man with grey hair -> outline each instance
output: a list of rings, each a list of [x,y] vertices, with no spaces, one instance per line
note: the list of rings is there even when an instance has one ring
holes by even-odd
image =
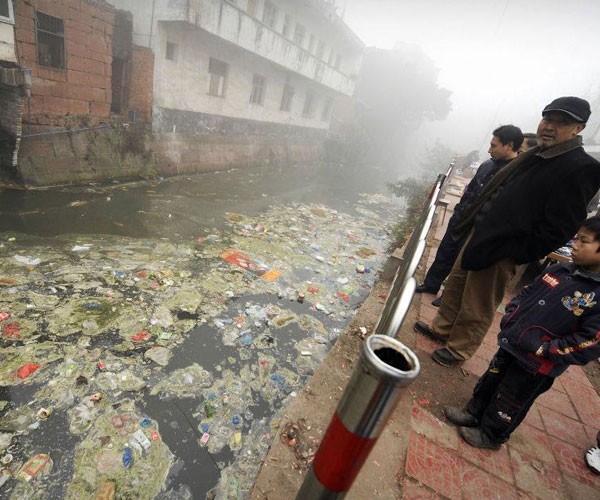
[[[455,239],[467,237],[446,284],[440,309],[430,326],[420,321],[415,324],[416,331],[446,345],[432,353],[433,360],[444,366],[454,366],[470,358],[480,345],[493,320],[494,313],[503,298],[506,285],[514,274],[516,265],[538,260],[566,243],[576,232],[581,222],[586,219],[586,206],[600,188],[600,164],[583,150],[580,134],[591,114],[589,102],[577,97],[568,96],[558,98],[545,107],[537,131],[538,145],[521,154],[493,178],[476,201],[470,206],[453,232]]]

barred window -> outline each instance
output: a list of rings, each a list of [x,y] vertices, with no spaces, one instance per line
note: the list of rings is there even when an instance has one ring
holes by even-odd
[[[295,91],[291,85],[287,84],[284,87],[281,103],[280,110],[288,112],[290,111]]]
[[[322,121],[329,121],[331,117],[334,103],[334,101],[332,98],[328,98],[325,102],[323,108],[321,118]]]
[[[14,23],[14,19],[13,4],[11,0],[0,0],[0,22],[7,22]]]
[[[40,12],[36,12],[36,28],[38,64],[59,69],[65,69],[65,52],[64,29],[64,24],[63,20]]]
[[[167,60],[176,61],[177,61],[177,59],[178,45],[174,43],[170,42],[167,41],[166,46],[166,52],[165,56]]]
[[[284,21],[282,29],[282,35],[287,38],[289,37],[291,24],[291,16],[287,14],[285,14],[284,19]]]
[[[294,37],[294,43],[300,46],[302,46],[305,38],[305,34],[306,34],[305,28],[302,24],[298,23],[297,23],[295,28]]]
[[[253,78],[252,91],[250,97],[250,103],[262,105],[263,104],[266,86],[266,81],[264,77],[260,75],[255,74]]]
[[[264,5],[263,16],[263,23],[270,27],[270,28],[274,28],[277,20],[277,8],[268,0],[266,0]]]
[[[315,95],[313,92],[309,91],[308,91],[305,99],[303,111],[302,115],[306,118],[313,118],[314,108]]]
[[[210,57],[209,64],[209,70],[210,78],[208,94],[213,96],[224,97],[225,93],[227,75],[228,71],[228,67],[227,63],[221,61]]]

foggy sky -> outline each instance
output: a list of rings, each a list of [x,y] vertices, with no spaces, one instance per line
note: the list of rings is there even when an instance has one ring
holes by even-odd
[[[425,142],[434,142],[436,138],[461,153],[481,149],[485,155],[492,130],[501,124],[512,123],[527,131],[535,132],[543,107],[556,97],[563,95],[576,95],[588,99],[592,104],[592,117],[583,135],[590,141],[590,133],[598,127],[600,116],[600,103],[593,104],[600,94],[600,0],[346,0],[345,21],[368,46],[390,49],[398,42],[414,43],[420,46],[440,70],[438,84],[452,91],[451,101],[453,110],[445,121],[424,128]]]

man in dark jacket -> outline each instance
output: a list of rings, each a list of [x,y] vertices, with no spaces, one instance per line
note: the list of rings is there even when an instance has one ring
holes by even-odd
[[[498,338],[499,348],[485,373],[479,380],[466,408],[446,407],[444,411],[451,422],[459,426],[459,434],[470,445],[480,448],[499,449],[523,420],[536,398],[551,387],[555,379],[571,365],[583,365],[600,357],[600,217],[594,216],[583,223],[573,242],[573,263],[559,264],[550,267],[507,305]]]
[[[586,206],[600,187],[600,164],[583,150],[580,135],[591,113],[589,103],[577,97],[560,97],[544,108],[537,132],[538,146],[522,153],[493,178],[478,198],[468,209],[453,233],[455,238],[467,237],[446,284],[440,308],[431,326],[418,322],[414,327],[420,332],[447,345],[433,352],[432,359],[445,366],[452,366],[470,358],[479,346],[493,319],[494,313],[503,298],[506,285],[514,274],[516,265],[538,260],[568,242],[586,216]]]
[[[449,221],[447,230],[438,247],[435,259],[428,270],[423,283],[416,288],[415,293],[424,293],[437,294],[443,282],[449,274],[465,240],[455,240],[452,236],[453,229],[460,220],[461,215],[479,195],[490,180],[505,166],[517,156],[523,141],[523,135],[520,129],[513,125],[504,125],[493,131],[488,152],[491,158],[482,163],[474,176],[467,186]]]

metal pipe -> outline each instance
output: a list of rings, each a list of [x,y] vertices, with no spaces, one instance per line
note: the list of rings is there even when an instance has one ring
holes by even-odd
[[[399,341],[384,335],[373,335],[366,340],[357,365],[338,405],[308,473],[295,500],[317,500],[342,499],[347,493],[401,397],[401,389],[408,386],[417,376],[420,370],[420,364],[414,353]]]
[[[56,131],[43,132],[24,135],[20,136],[24,138],[33,137],[63,134],[79,132],[94,130],[98,130],[107,128],[111,128],[111,126],[107,124],[95,127],[90,127],[75,129],[71,129]]]

